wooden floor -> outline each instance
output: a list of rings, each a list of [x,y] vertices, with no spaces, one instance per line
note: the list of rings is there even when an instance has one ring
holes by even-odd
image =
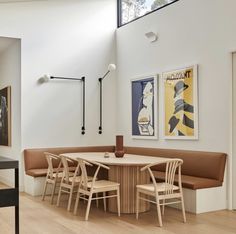
[[[182,221],[182,216],[180,211],[171,208],[167,208],[163,220],[163,227],[161,228],[157,226],[157,217],[155,209],[153,208],[148,212],[140,214],[139,220],[136,220],[134,215],[122,215],[119,219],[115,213],[104,212],[101,204],[99,208],[92,206],[89,218],[89,221],[84,221],[85,208],[85,204],[81,203],[80,202],[79,215],[75,216],[70,212],[66,212],[66,195],[61,199],[63,200],[59,208],[54,205],[50,205],[48,196],[44,202],[41,201],[40,197],[32,197],[21,192],[20,199],[20,233],[23,234],[103,234],[129,234],[146,233],[150,234],[154,233],[167,234],[177,233],[182,234],[230,234],[236,233],[236,211],[221,211],[208,213],[197,215],[187,213],[187,222],[185,225]],[[0,234],[14,234],[14,208],[0,208]]]

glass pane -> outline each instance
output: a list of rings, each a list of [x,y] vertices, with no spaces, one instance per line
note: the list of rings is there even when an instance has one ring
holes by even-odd
[[[121,18],[122,18],[121,22],[121,26],[122,25],[131,21],[146,14],[159,8],[170,3],[176,1],[174,0],[121,0],[122,13]]]

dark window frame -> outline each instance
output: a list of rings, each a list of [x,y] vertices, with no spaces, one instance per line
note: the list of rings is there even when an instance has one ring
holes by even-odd
[[[117,0],[117,24],[118,28],[119,28],[128,24],[137,20],[150,14],[159,10],[175,3],[179,1],[181,0],[176,0],[172,2],[162,6],[145,14],[130,21],[126,23],[122,24],[122,0]]]

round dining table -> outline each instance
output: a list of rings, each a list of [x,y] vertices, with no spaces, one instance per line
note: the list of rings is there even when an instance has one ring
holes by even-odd
[[[104,157],[106,152],[82,152],[78,153],[64,153],[63,155],[70,158],[75,160],[79,158],[92,162],[95,161],[103,164],[109,166],[110,170],[109,169],[108,176],[110,181],[118,182],[120,185],[120,197],[121,213],[135,213],[136,203],[136,184],[146,184],[151,183],[150,178],[150,173],[146,170],[142,172],[140,169],[144,166],[153,163],[160,163],[165,162],[169,159],[165,158],[159,157],[144,156],[131,154],[125,154],[124,157],[120,158],[115,157],[114,153],[109,153],[109,157]],[[108,206],[108,210],[111,212],[117,212],[117,205],[115,199],[109,199]],[[144,212],[150,209],[150,203],[140,200],[139,212]]]

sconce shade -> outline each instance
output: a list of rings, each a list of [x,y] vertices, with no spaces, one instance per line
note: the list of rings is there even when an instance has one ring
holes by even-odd
[[[108,71],[111,71],[116,70],[116,65],[114,64],[109,64],[108,67]]]
[[[50,75],[46,74],[45,75],[41,77],[38,79],[38,83],[41,84],[48,82],[49,82],[50,78]]]

